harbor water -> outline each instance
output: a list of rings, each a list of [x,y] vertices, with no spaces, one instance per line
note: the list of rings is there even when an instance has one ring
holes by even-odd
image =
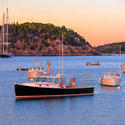
[[[63,98],[36,99],[20,100],[15,99],[14,87],[14,83],[19,83],[28,82],[27,77],[27,71],[16,71],[16,68],[21,67],[30,67],[34,65],[37,58],[41,66],[44,66],[47,70],[47,60],[50,60],[51,62],[50,70],[51,74],[57,74],[59,71],[59,56],[54,56],[48,57],[50,56],[38,57],[33,56],[25,57],[0,58],[0,125],[125,125],[125,74],[122,74],[121,82],[120,85],[120,89],[118,90],[114,88],[103,87],[99,85],[100,74],[104,72],[111,71],[119,71],[119,63],[124,64],[125,59],[125,55],[121,55],[120,61],[118,55],[112,55],[110,56],[64,56],[64,75],[69,76],[71,75],[82,76],[84,77],[87,74],[91,75],[93,80],[93,85],[95,88],[95,92],[94,96],[67,97]],[[86,65],[86,62],[98,62],[102,64],[97,66],[95,65]]]

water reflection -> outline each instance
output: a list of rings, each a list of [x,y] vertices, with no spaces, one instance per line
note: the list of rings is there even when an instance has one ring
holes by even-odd
[[[112,93],[112,94],[117,92],[121,90],[120,89],[116,87],[114,87],[102,86],[102,90],[105,92],[107,92]]]

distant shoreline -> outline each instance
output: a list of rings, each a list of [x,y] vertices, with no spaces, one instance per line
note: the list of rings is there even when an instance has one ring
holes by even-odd
[[[38,54],[33,55],[31,54],[24,54],[26,55],[22,54],[24,55],[20,54],[13,54],[13,56],[59,56],[59,54],[44,54],[46,55]],[[101,54],[63,54],[63,56],[101,56]],[[61,53],[60,56],[62,56]]]

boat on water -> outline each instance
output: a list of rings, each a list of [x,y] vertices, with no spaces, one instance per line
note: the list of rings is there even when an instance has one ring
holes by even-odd
[[[102,65],[98,62],[90,63],[91,62],[86,62],[86,65]]]
[[[119,87],[120,86],[121,76],[121,65],[120,60],[121,60],[119,55],[119,71],[117,72],[112,71],[110,72],[103,72],[102,79],[101,77],[100,82],[102,86],[115,87]],[[121,56],[121,47],[120,45],[119,53]]]
[[[75,96],[94,95],[94,87],[85,85],[87,86],[78,85],[74,84],[76,83],[76,79],[74,78],[70,79],[70,81],[68,85],[66,82],[65,76],[64,78],[63,75],[58,74],[57,76],[46,76],[46,75],[36,79],[36,82],[30,83],[14,83],[16,98],[16,99],[20,99],[35,98],[45,98],[58,97]]]
[[[8,9],[7,7],[6,18],[5,20],[5,14],[3,14],[3,22],[1,30],[0,39],[0,57],[3,58],[8,58],[12,56],[12,53],[9,53],[9,47],[10,43],[8,42],[8,38],[9,34],[8,36],[9,32],[9,28],[8,19],[9,21],[8,16]]]
[[[95,94],[94,93],[94,87],[93,87],[89,84],[84,86],[80,85],[76,85],[76,78],[71,78],[69,82],[67,83],[65,78],[63,74],[63,35],[62,38],[62,73],[60,73],[60,67],[59,70],[59,74],[55,76],[50,75],[49,73],[46,75],[41,75],[38,77],[36,77],[35,81],[31,83],[14,83],[14,84],[16,99],[36,98],[40,98],[57,97],[76,96],[91,95]],[[59,68],[60,66],[60,56],[59,58]]]
[[[9,58],[13,55],[10,53],[2,53],[1,55],[0,53],[0,57],[3,58]]]
[[[120,82],[121,76],[120,72],[115,72],[111,71],[113,72],[104,72],[102,78],[100,80],[101,85],[104,86],[112,87],[116,87],[120,86]]]
[[[50,63],[51,65],[50,61],[47,61],[48,67],[48,72],[46,72],[44,67],[40,66],[38,60],[36,60],[35,65],[36,66],[30,67],[26,67],[20,68],[22,67],[17,68],[18,71],[27,71],[28,80],[31,81],[36,81],[36,78],[38,78],[42,76],[43,75],[50,75]]]
[[[49,75],[50,73],[50,61],[47,61],[48,65],[48,73],[46,72],[45,71],[44,67],[39,66],[39,64],[37,60],[34,67],[29,67],[27,71],[28,80],[31,81],[37,81],[35,80],[43,75],[44,76],[45,75]]]

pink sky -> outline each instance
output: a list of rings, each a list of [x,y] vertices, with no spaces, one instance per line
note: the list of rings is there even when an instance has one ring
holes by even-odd
[[[28,22],[36,22],[47,23],[51,23],[57,26],[59,25],[60,26],[64,25],[68,28],[70,28],[77,32],[81,35],[85,37],[87,41],[89,41],[93,46],[102,45],[108,43],[116,42],[125,40],[125,0],[19,0],[0,0],[0,21],[1,23],[2,14],[6,7],[8,6],[9,8],[10,22],[21,22],[19,23]]]

